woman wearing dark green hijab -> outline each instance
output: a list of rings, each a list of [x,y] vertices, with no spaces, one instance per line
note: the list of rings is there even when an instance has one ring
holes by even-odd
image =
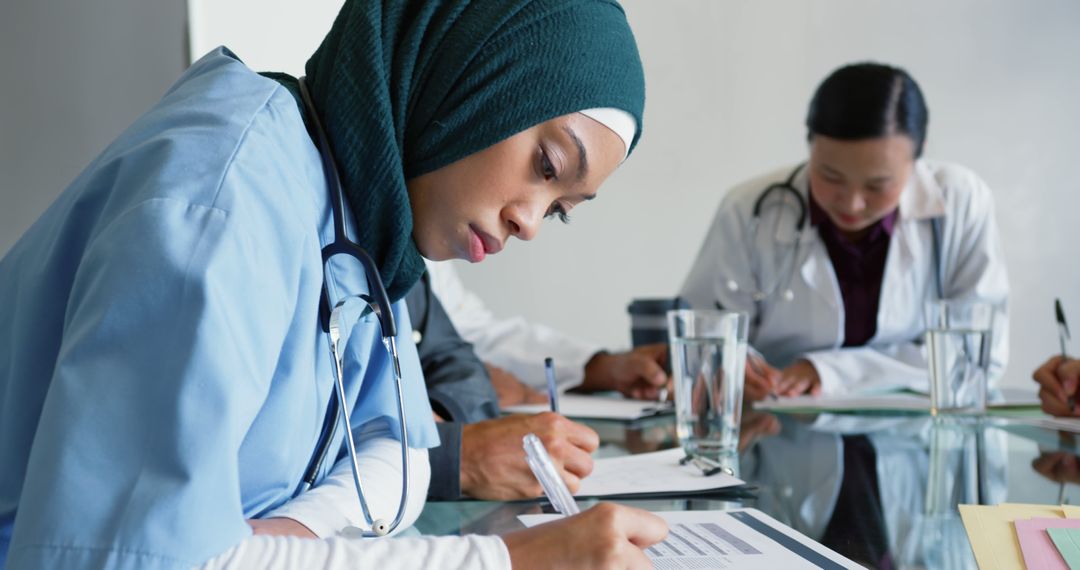
[[[96,158],[0,262],[0,532],[0,564],[16,568],[185,568],[206,563],[215,567],[446,567],[649,566],[641,548],[662,538],[665,524],[647,513],[609,506],[501,538],[490,537],[304,540],[279,534],[331,536],[361,521],[339,432],[311,489],[302,484],[334,385],[329,346],[318,319],[323,283],[333,299],[367,291],[367,277],[356,260],[332,258],[325,269],[320,250],[333,239],[329,190],[296,79],[279,74],[257,75],[224,48],[196,61],[163,98]],[[423,271],[422,258],[480,260],[501,250],[509,238],[533,239],[544,217],[559,216],[595,196],[601,184],[633,148],[641,133],[644,85],[635,42],[619,5],[606,0],[347,0],[329,35],[309,62],[305,81],[344,186],[347,232],[374,258],[402,332],[411,330],[402,298]],[[413,344],[398,332],[409,433],[399,433],[390,363],[374,326],[353,328],[344,349],[345,388],[368,502],[376,516],[392,514],[400,498],[399,440],[407,439],[412,484],[403,527],[416,519],[428,479],[426,449],[438,444]],[[340,512],[312,514],[313,505],[337,504]]]

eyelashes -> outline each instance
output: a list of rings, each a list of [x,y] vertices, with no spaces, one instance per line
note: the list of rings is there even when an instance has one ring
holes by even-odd
[[[546,181],[558,181],[558,174],[545,149],[541,146],[540,159],[540,173]]]
[[[541,145],[539,155],[539,171],[544,180],[550,182],[557,182],[559,177],[554,165],[549,157],[547,150]],[[556,217],[563,223],[567,225],[570,221],[570,217],[566,208],[560,202],[553,202],[544,215],[545,219]]]
[[[568,213],[560,203],[556,202],[549,208],[544,217],[547,218],[557,217],[563,224],[570,224],[570,217]]]

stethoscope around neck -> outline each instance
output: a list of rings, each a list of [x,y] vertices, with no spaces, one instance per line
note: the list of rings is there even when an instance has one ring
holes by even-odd
[[[388,296],[375,262],[363,248],[348,238],[344,217],[344,194],[330,145],[304,80],[299,78],[299,87],[306,117],[318,148],[330,195],[335,239],[321,251],[324,279],[320,302],[320,325],[328,337],[335,375],[335,390],[330,400],[313,456],[305,470],[298,495],[314,485],[331,447],[339,421],[344,427],[344,435],[350,459],[354,485],[364,518],[370,529],[362,531],[362,535],[368,537],[386,536],[400,525],[406,510],[410,480],[407,427],[399,356],[396,345],[396,325]],[[343,355],[348,333],[356,323],[347,321],[349,314],[345,307],[354,301],[362,302],[365,308],[358,319],[373,313],[378,321],[383,342],[392,360],[392,370],[395,380],[401,443],[402,481],[401,497],[396,516],[391,522],[373,517],[366,500],[361,479],[343,377]],[[331,306],[326,274],[328,261],[336,255],[346,255],[358,260],[363,267],[368,283],[368,294],[346,296]]]
[[[795,187],[795,180],[807,164],[801,163],[795,167],[785,180],[771,184],[764,189],[755,200],[751,213],[749,251],[749,270],[752,282],[749,292],[752,300],[756,306],[753,321],[754,328],[761,324],[763,302],[777,295],[782,285],[785,289],[778,296],[785,301],[790,302],[796,297],[790,285],[798,262],[804,229],[809,218],[809,210],[807,200]],[[757,240],[763,211],[774,194],[779,194],[777,201],[781,204],[789,204],[793,198],[796,215],[794,227],[795,231],[794,241],[786,253],[786,257],[780,264],[783,273],[768,287],[763,286]],[[930,218],[934,269],[935,291],[938,299],[944,299],[944,271],[941,259],[941,217]],[[730,292],[735,293],[743,289],[735,279],[729,278],[724,285]],[[716,307],[723,310],[723,305],[717,300]]]
[[[760,324],[763,302],[776,295],[782,284],[786,287],[780,298],[790,302],[795,299],[790,284],[794,273],[801,245],[803,230],[808,219],[808,211],[807,202],[794,186],[794,180],[806,164],[801,164],[795,167],[786,180],[771,184],[762,191],[754,202],[749,223],[749,274],[752,282],[748,292],[757,309],[754,313],[753,324],[755,328]],[[779,194],[778,203],[787,204],[789,196],[794,199],[794,206],[797,212],[794,241],[786,255],[786,260],[780,265],[785,274],[779,277],[768,287],[763,286],[757,242],[763,211],[773,194]],[[732,293],[740,292],[743,288],[734,278],[728,278],[724,285]],[[716,305],[718,309],[724,309],[723,305],[717,300]]]

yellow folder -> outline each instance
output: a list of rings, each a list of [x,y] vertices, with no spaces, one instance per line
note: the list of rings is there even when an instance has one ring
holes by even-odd
[[[1039,518],[1080,518],[1080,507],[1065,505],[1061,506],[1047,505],[1003,503],[995,506],[973,505],[959,505],[960,513],[978,565],[981,570],[1025,570],[1019,542],[1012,522],[1018,519]]]

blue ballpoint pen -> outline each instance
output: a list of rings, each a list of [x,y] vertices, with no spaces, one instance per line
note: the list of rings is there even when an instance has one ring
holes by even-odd
[[[558,403],[557,399],[558,395],[556,385],[553,358],[547,357],[544,362],[547,380],[550,406],[552,412],[559,413]]]

